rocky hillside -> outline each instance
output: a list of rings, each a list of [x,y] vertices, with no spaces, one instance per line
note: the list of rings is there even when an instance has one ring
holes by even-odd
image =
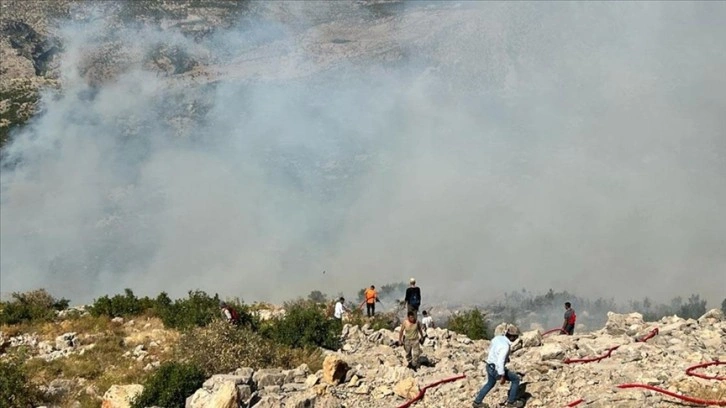
[[[510,367],[524,374],[521,396],[529,407],[560,407],[582,399],[581,405],[591,407],[671,407],[680,403],[677,398],[642,389],[619,389],[614,386],[631,383],[658,387],[677,394],[726,404],[726,382],[689,376],[685,370],[690,366],[717,360],[726,361],[726,319],[721,311],[712,310],[697,320],[667,317],[657,322],[644,322],[640,314],[609,314],[605,327],[596,331],[572,336],[544,335],[539,331],[527,331],[515,344]],[[216,374],[205,382],[203,387],[187,399],[187,408],[218,407],[326,407],[394,407],[414,398],[425,385],[447,378],[464,375],[461,379],[430,389],[416,407],[469,407],[474,396],[486,379],[483,373],[488,341],[475,341],[444,329],[429,329],[423,348],[422,367],[416,372],[406,368],[402,348],[393,346],[398,333],[383,329],[374,331],[366,327],[346,325],[343,331],[344,345],[340,351],[328,353],[322,370],[313,373],[304,365],[292,370],[270,369],[258,370],[242,367],[233,372]],[[104,407],[125,407],[125,400],[142,390],[139,384],[112,388],[105,396]],[[505,399],[506,387],[497,386],[486,400],[492,406]],[[708,376],[725,376],[723,366],[713,365],[697,372]],[[605,355],[603,359],[589,364],[577,361]]]

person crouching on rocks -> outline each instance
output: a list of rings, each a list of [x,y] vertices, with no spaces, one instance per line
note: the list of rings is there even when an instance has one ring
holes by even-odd
[[[419,364],[419,360],[421,353],[420,345],[423,343],[425,336],[422,330],[422,326],[417,320],[417,313],[410,310],[407,314],[407,319],[402,323],[399,335],[398,343],[403,344],[407,363],[408,363],[407,367],[417,371]]]
[[[483,408],[489,406],[482,401],[495,385],[498,379],[503,385],[508,379],[511,383],[509,390],[507,402],[502,406],[507,407],[523,407],[524,403],[516,399],[521,379],[519,375],[515,372],[508,370],[505,366],[509,359],[509,354],[512,343],[519,337],[519,330],[514,326],[509,326],[507,330],[504,334],[494,337],[491,342],[488,352],[488,356],[486,360],[487,382],[478,393],[473,403],[473,408]]]

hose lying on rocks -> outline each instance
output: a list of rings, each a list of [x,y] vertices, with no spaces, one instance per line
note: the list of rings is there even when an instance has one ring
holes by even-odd
[[[545,336],[549,334],[557,332],[562,333],[566,332],[561,328],[554,328],[552,329],[551,329],[542,333],[542,336]]]
[[[433,388],[442,384],[455,381],[462,379],[467,377],[463,374],[457,376],[451,377],[434,382],[423,387],[420,391],[414,398],[399,406],[398,408],[408,408],[423,397],[427,389]]]
[[[709,400],[691,397],[679,394],[657,387],[645,384],[629,383],[617,385],[616,387],[620,389],[628,389],[637,388],[649,390],[667,395],[687,402],[708,406],[726,406],[726,400]],[[692,372],[697,369],[717,365],[725,365],[726,362],[713,361],[695,365],[687,368],[685,374],[705,379],[718,380],[726,380],[726,377],[712,376]],[[621,346],[616,346],[607,350],[607,352],[601,356],[591,358],[575,359],[568,359],[564,360],[565,364],[578,363],[586,363],[600,361],[611,356],[612,352]],[[659,333],[658,328],[655,328],[647,335],[640,339],[635,340],[638,342],[645,342]],[[566,407],[574,407],[586,401],[581,398],[566,405]]]

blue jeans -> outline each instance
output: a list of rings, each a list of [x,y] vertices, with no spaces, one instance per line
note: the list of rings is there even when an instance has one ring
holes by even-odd
[[[498,375],[495,366],[492,364],[487,364],[487,382],[481,389],[473,402],[482,403],[485,397],[496,384]],[[505,376],[511,383],[508,395],[508,403],[514,403],[517,396],[520,383],[520,377],[515,372],[505,369]]]

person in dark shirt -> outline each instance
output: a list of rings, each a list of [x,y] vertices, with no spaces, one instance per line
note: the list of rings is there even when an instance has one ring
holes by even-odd
[[[570,301],[564,304],[566,310],[564,314],[564,320],[562,328],[562,332],[568,335],[573,335],[576,319],[576,315],[574,309],[572,309]]]
[[[411,278],[409,288],[407,288],[404,301],[407,306],[407,311],[417,313],[421,304],[421,293],[420,288],[416,286],[416,280],[413,278]]]

